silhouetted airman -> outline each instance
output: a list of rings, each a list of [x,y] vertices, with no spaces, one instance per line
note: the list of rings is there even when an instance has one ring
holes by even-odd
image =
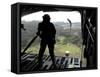
[[[53,63],[54,67],[56,67],[54,53],[54,48],[55,40],[56,30],[53,24],[53,23],[50,22],[50,16],[47,14],[46,13],[43,17],[43,21],[39,23],[38,28],[37,36],[38,35],[39,35],[41,39],[40,48],[38,58],[39,65],[41,68],[42,64],[42,58],[46,48],[46,46],[48,46],[50,55],[51,57],[51,59]]]

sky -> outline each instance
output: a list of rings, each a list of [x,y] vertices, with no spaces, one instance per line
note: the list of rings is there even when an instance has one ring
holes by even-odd
[[[34,20],[38,21],[42,21],[42,16],[45,14],[49,14],[51,19],[51,22],[68,22],[67,18],[71,20],[71,22],[81,22],[81,16],[79,12],[75,11],[67,12],[63,11],[53,12],[46,12],[41,11],[33,13],[23,16],[21,19],[23,21],[34,21]]]

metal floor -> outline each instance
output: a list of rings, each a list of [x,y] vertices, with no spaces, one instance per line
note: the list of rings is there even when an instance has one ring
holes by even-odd
[[[38,58],[37,60],[38,56],[37,54],[23,54],[25,55],[21,56],[21,71],[23,72],[36,71],[39,69],[43,71],[48,70],[61,70],[69,68],[79,68],[80,66],[80,59],[79,58],[75,58],[69,57],[70,58],[66,57],[62,57],[56,56],[56,61],[57,69],[54,69],[52,64],[52,60],[51,60],[50,56],[46,55],[43,56],[43,65],[40,69],[37,65],[38,65]]]

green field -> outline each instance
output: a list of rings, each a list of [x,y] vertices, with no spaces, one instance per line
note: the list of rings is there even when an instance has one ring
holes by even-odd
[[[81,46],[80,41],[76,41],[78,38],[79,40],[79,38],[75,36],[72,36],[66,37],[61,36],[57,38],[54,51],[56,56],[65,56],[65,51],[69,51],[70,53],[70,57],[79,57],[80,59],[81,53]],[[39,53],[39,49],[40,47],[39,43],[33,43],[31,47],[30,46],[26,52],[29,53],[33,53],[38,54]],[[44,54],[49,55],[48,47],[47,47]],[[75,42],[76,42],[76,43],[75,44]],[[79,42],[79,43],[78,44],[78,42]]]

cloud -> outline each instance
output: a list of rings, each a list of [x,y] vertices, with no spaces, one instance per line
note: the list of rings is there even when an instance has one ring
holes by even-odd
[[[51,18],[51,22],[55,22],[59,21],[68,22],[67,19],[68,18],[73,22],[81,22],[81,16],[79,12],[75,11],[69,12],[70,11],[65,12],[65,11],[51,12],[47,12],[39,11],[40,12],[32,13],[30,14],[22,17],[21,20],[24,21],[32,21],[37,20],[38,21],[42,21],[42,16],[45,14],[49,14]]]

